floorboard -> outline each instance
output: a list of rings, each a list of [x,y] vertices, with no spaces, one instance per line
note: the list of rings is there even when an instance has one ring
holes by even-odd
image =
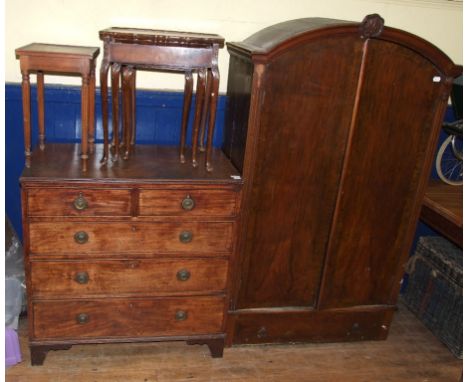
[[[225,349],[223,359],[212,359],[205,345],[187,345],[183,342],[134,344],[74,345],[70,350],[49,352],[43,366],[31,367],[27,342],[27,319],[20,320],[20,339],[24,361],[6,370],[6,382],[22,381],[35,382],[57,381],[102,382],[138,381],[149,382],[214,381],[218,382],[233,381],[340,382],[402,382],[406,381],[435,382],[459,381],[462,370],[462,361],[454,357],[447,348],[434,337],[404,306],[400,306],[391,328],[389,338],[385,341],[323,344],[267,345],[248,345]]]

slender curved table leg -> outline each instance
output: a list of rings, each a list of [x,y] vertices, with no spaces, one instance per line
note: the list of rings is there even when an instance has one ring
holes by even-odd
[[[109,61],[105,58],[104,58],[101,65],[100,74],[101,97],[102,117],[103,135],[104,145],[103,156],[100,163],[106,163],[109,157],[109,142],[108,109],[108,85],[107,81],[109,68]]]
[[[42,151],[45,147],[45,128],[44,105],[44,73],[41,71],[37,71],[37,94],[38,116],[39,138],[39,146]]]
[[[191,71],[187,71],[185,74],[184,100],[182,116],[181,130],[180,141],[180,149],[179,153],[180,157],[180,162],[185,164],[185,147],[187,128],[192,96],[193,88],[193,76]]]
[[[198,72],[197,85],[196,97],[195,112],[192,135],[192,163],[193,167],[198,166],[197,157],[197,149],[198,137],[200,125],[202,110],[203,102],[205,93],[206,81],[206,70],[201,68]]]
[[[24,138],[25,148],[25,163],[26,167],[30,167],[31,163],[31,139],[30,106],[30,87],[29,72],[25,71],[22,74],[22,95],[23,117]]]
[[[88,133],[89,111],[89,94],[90,80],[89,75],[82,75],[81,102],[81,120],[82,124],[81,147],[82,147],[81,154],[82,170],[84,173],[87,169],[88,153]]]
[[[94,63],[91,63],[90,74],[89,79],[90,77],[89,100],[89,109],[88,136],[89,150],[91,154],[94,153],[95,133],[95,87],[96,83]]]
[[[114,153],[115,161],[119,156],[119,80],[121,68],[121,65],[117,63],[113,63],[111,70],[111,76],[112,98],[112,114],[113,136],[113,142],[112,146]]]
[[[199,148],[200,152],[205,152],[205,134],[207,126],[207,118],[209,114],[209,108],[208,110],[209,102],[209,94],[211,93],[212,81],[212,77],[211,70],[207,68],[207,77],[205,93],[204,101],[203,106],[203,111],[200,126]]]
[[[131,144],[132,148],[135,144],[136,136],[136,68],[133,68],[132,75],[131,87],[132,105],[131,115],[132,117],[132,129],[131,140]]]
[[[122,89],[123,107],[122,105],[123,113],[123,134],[122,139],[124,143],[124,152],[123,159],[127,160],[129,158],[130,152],[132,129],[133,129],[132,122],[133,118],[132,114],[133,98],[132,100],[133,76],[134,68],[128,66],[124,66],[122,72]]]
[[[214,129],[216,117],[216,111],[218,98],[219,86],[219,74],[218,67],[214,66],[210,72],[212,76],[212,81],[211,92],[209,95],[210,103],[209,120],[207,141],[206,150],[206,168],[208,172],[213,170],[211,159],[212,153],[212,145]]]

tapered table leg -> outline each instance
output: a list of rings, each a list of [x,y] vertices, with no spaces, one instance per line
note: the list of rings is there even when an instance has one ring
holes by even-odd
[[[109,157],[109,144],[108,107],[108,85],[107,81],[109,68],[109,61],[105,58],[104,58],[101,65],[100,74],[101,98],[102,115],[103,137],[104,145],[103,156],[100,163],[106,163]]]
[[[81,116],[82,128],[81,145],[82,149],[81,154],[82,170],[83,172],[87,171],[88,151],[88,134],[89,112],[89,84],[90,80],[89,76],[83,75],[82,77],[81,100]]]
[[[38,116],[39,138],[39,146],[42,151],[45,147],[45,128],[44,105],[44,73],[38,70],[37,75],[37,94]]]
[[[96,83],[95,74],[95,68],[93,64],[91,64],[90,76],[89,99],[89,113],[88,132],[89,153],[94,153],[95,133],[95,87]]]
[[[25,70],[22,74],[22,93],[23,115],[24,141],[25,145],[25,163],[26,167],[30,167],[31,161],[31,138],[30,107],[30,88],[29,73]]]
[[[133,86],[133,76],[134,68],[128,66],[124,66],[122,73],[122,89],[123,107],[122,105],[123,113],[123,135],[122,139],[124,143],[124,152],[123,159],[127,160],[129,158],[131,145],[131,139],[133,127],[133,117],[132,113],[133,105],[133,98],[132,94]]]

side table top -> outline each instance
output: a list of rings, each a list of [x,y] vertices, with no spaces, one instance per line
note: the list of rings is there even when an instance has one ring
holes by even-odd
[[[100,50],[99,47],[74,46],[66,45],[61,45],[42,43],[32,43],[25,46],[16,49],[15,51],[16,55],[20,56],[24,55],[33,56],[42,56],[47,55],[73,57],[77,57],[82,58],[86,57],[92,59],[98,56]]]
[[[421,218],[425,223],[451,240],[461,247],[463,247],[463,186],[454,186],[448,185],[437,180],[430,180],[429,184],[426,191],[421,212]]]
[[[111,27],[100,31],[99,34],[101,40],[109,39],[114,42],[139,44],[146,45],[172,46],[191,47],[207,47],[217,43],[221,49],[224,45],[224,38],[216,34],[211,34],[190,32],[159,30],[134,28]]]

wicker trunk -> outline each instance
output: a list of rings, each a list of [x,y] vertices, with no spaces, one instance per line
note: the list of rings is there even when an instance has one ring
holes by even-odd
[[[405,303],[417,316],[458,358],[462,358],[463,346],[463,296],[462,292],[463,284],[462,251],[450,242],[441,237],[421,237],[418,243],[416,251],[410,260],[408,270],[409,276],[408,285],[403,297]]]

